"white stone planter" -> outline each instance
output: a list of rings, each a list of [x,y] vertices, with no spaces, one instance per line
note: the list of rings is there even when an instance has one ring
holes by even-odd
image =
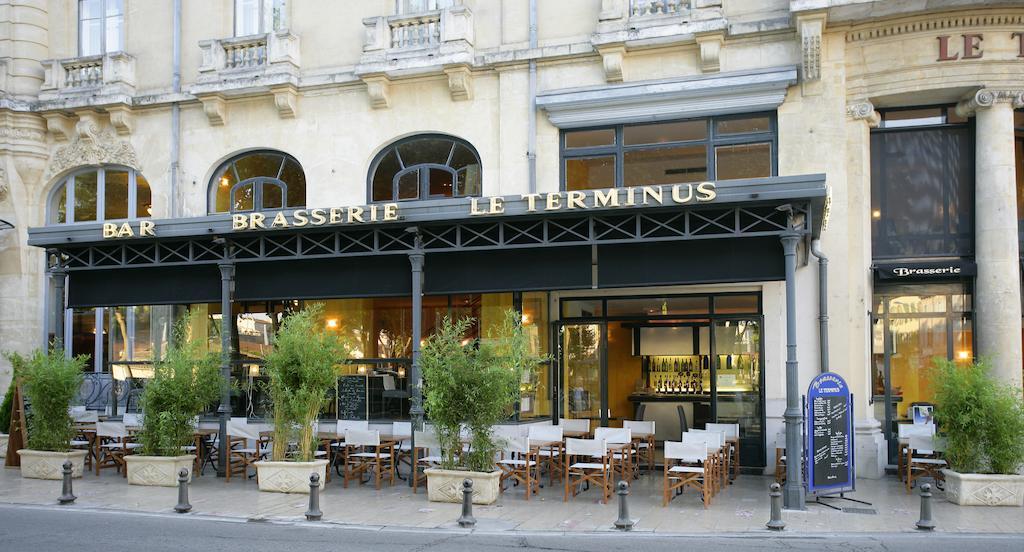
[[[262,461],[258,461],[253,464],[257,470],[258,487],[260,491],[291,493],[309,493],[309,482],[311,473],[318,473],[320,480],[320,489],[325,488],[327,460],[315,460],[310,462]]]
[[[1024,506],[1024,475],[976,474],[962,474],[945,468],[942,472],[945,478],[945,494],[948,501],[963,506]]]
[[[58,480],[63,478],[63,463],[69,459],[72,463],[72,478],[81,478],[84,470],[84,461],[87,451],[81,450],[74,450],[67,452],[61,452],[39,451],[27,449],[22,449],[17,451],[20,457],[21,473],[22,477],[28,478]]]
[[[470,478],[473,482],[473,491],[472,500],[473,504],[487,505],[492,504],[497,500],[500,493],[500,471],[482,472],[436,469],[426,469],[428,496],[430,501],[438,502],[459,503],[463,502],[463,481]]]
[[[127,477],[129,484],[136,485],[174,487],[178,485],[178,473],[184,467],[189,472],[189,481],[191,481],[192,469],[196,455],[162,456],[126,455],[125,459],[127,463]]]
[[[5,434],[0,434],[0,458],[4,458],[7,452],[8,446],[9,435]]]

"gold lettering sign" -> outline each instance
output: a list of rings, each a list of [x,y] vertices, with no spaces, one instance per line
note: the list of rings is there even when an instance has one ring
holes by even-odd
[[[143,220],[137,223],[137,229],[132,227],[132,223],[127,222],[121,223],[104,223],[102,227],[102,235],[104,239],[109,239],[139,237],[155,237],[155,222]]]

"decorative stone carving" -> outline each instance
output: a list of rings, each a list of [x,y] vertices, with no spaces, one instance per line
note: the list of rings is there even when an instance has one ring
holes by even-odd
[[[80,122],[75,128],[79,130],[69,144],[60,148],[54,153],[46,170],[46,179],[75,167],[86,165],[116,164],[138,169],[139,165],[135,151],[129,142],[118,140],[113,131],[91,124],[87,118],[85,123]]]
[[[379,74],[374,76],[367,76],[362,79],[366,84],[371,106],[376,109],[385,108],[390,108],[390,80],[385,76]]]
[[[822,44],[822,36],[826,23],[826,12],[820,12],[807,15],[802,15],[797,17],[797,24],[800,37],[801,49],[801,68],[802,80],[806,82],[819,80],[821,76]]]
[[[880,123],[880,116],[875,109],[872,103],[867,100],[858,102],[847,105],[847,117],[853,120],[865,120],[871,128],[877,127]]]
[[[1024,90],[986,89],[980,89],[970,97],[958,103],[956,107],[956,113],[963,117],[971,116],[979,109],[990,107],[997,103],[1011,103],[1014,110],[1024,107]]]
[[[1024,475],[982,474],[960,473],[945,468],[942,472],[945,478],[945,495],[947,500],[962,506],[1024,506]]]
[[[488,472],[436,469],[431,468],[424,471],[427,477],[428,499],[433,502],[462,503],[462,482],[467,478],[473,480],[473,487],[472,500],[473,504],[487,505],[496,502],[500,493],[500,471]]]
[[[227,107],[225,99],[220,96],[206,96],[199,98],[209,122],[213,126],[221,126],[226,123],[227,113]]]
[[[625,78],[624,60],[626,49],[621,45],[606,47],[599,47],[598,50],[602,57],[603,67],[605,74],[606,82],[623,82]]]
[[[70,140],[73,134],[74,122],[73,118],[62,113],[54,112],[44,112],[42,115],[46,121],[47,125],[47,131],[53,135],[57,141],[65,141]]]
[[[698,35],[696,39],[700,49],[700,65],[702,72],[720,72],[720,54],[722,46],[724,42],[724,33],[719,32],[710,34]]]
[[[0,167],[0,202],[4,201],[8,197],[10,189],[5,169],[2,167]]]
[[[111,124],[119,135],[128,135],[134,130],[134,122],[131,109],[126,106],[112,106],[107,108],[109,115]]]
[[[278,111],[279,117],[284,119],[289,118],[294,118],[297,112],[297,103],[298,95],[295,86],[283,86],[277,87],[271,89],[274,99],[275,106]]]
[[[288,493],[309,493],[309,477],[311,472],[319,473],[321,490],[323,489],[326,479],[327,460],[315,460],[310,462],[260,461],[253,463],[257,470],[257,477],[259,490],[264,491]]]
[[[69,459],[72,463],[72,478],[81,478],[84,470],[84,461],[87,451],[83,450],[73,450],[69,452],[59,452],[39,451],[28,449],[22,449],[17,451],[20,457],[21,477],[26,478],[58,480],[63,478],[63,463]]]
[[[471,100],[473,91],[472,86],[472,74],[468,66],[458,66],[443,69],[448,78],[448,84],[452,101]]]
[[[192,466],[195,459],[195,455],[163,456],[146,456],[133,454],[125,457],[128,483],[132,485],[176,487],[178,474],[183,467],[189,472],[189,481],[191,481]]]

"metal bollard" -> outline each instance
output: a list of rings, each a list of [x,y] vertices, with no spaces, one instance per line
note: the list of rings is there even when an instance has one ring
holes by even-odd
[[[73,494],[72,487],[72,463],[70,460],[66,460],[63,465],[62,495],[58,498],[59,504],[63,505],[73,503],[77,497]]]
[[[770,484],[770,505],[771,509],[770,520],[766,523],[766,527],[771,530],[780,531],[785,528],[785,523],[782,518],[782,497],[781,486],[777,483]]]
[[[936,527],[936,523],[932,518],[932,511],[931,500],[932,496],[931,489],[931,485],[926,483],[921,486],[921,493],[920,518],[916,524],[917,529],[924,531],[932,531]]]
[[[626,481],[620,481],[617,485],[617,493],[619,497],[619,511],[618,518],[614,523],[614,527],[619,530],[626,531],[630,531],[635,524],[634,520],[630,519],[628,508],[627,497],[629,493],[628,484]]]
[[[190,511],[192,507],[188,498],[188,484],[189,474],[188,469],[182,468],[178,474],[178,503],[175,505],[174,510],[179,513],[185,513]]]
[[[309,504],[308,509],[305,516],[308,521],[320,521],[322,517],[322,513],[319,506],[320,477],[317,473],[313,473],[310,475]]]
[[[462,514],[460,518],[458,518],[457,523],[464,528],[471,528],[475,526],[476,520],[472,513],[472,503],[473,483],[471,479],[465,479],[463,482],[463,491]]]

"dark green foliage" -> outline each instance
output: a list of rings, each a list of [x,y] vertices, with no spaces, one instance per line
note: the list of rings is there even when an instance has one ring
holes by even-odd
[[[70,451],[70,440],[74,437],[73,421],[68,411],[72,401],[78,394],[83,378],[82,372],[88,361],[88,356],[84,355],[68,359],[60,342],[54,342],[48,351],[36,350],[28,359],[17,353],[4,353],[15,368],[15,373],[22,383],[22,389],[31,405],[27,421],[28,427],[27,448],[32,450],[62,452]]]
[[[177,456],[182,454],[182,447],[193,443],[194,436],[193,419],[217,401],[224,380],[220,372],[218,354],[202,352],[203,340],[191,340],[189,334],[191,316],[176,323],[172,342],[166,351],[164,358],[154,364],[154,375],[145,385],[139,404],[144,415],[138,439],[142,445],[141,454],[155,456]]]
[[[1021,390],[1009,387],[990,376],[988,364],[983,360],[965,367],[944,359],[936,359],[932,374],[932,384],[935,390],[935,418],[940,434],[946,438],[945,458],[953,470],[963,473],[1015,474],[1024,462],[1024,402],[1021,397]]]
[[[322,316],[322,305],[317,304],[306,308],[285,318],[274,339],[273,350],[266,356],[266,371],[269,377],[267,388],[273,403],[274,423],[273,460],[313,461],[317,443],[313,425],[324,405],[328,392],[336,386],[338,372],[335,367],[347,360],[349,347],[339,335],[326,329]],[[298,442],[298,449],[288,459],[287,448],[289,442]]]
[[[484,340],[464,344],[464,336],[474,320],[468,317],[453,321],[447,317],[422,349],[420,360],[424,381],[424,407],[437,431],[442,451],[442,467],[446,469],[461,467],[474,471],[489,472],[494,469],[493,459],[496,449],[491,430],[492,426],[508,419],[513,413],[513,407],[519,396],[519,387],[523,372],[544,359],[530,355],[528,338],[522,330],[518,312],[509,309],[505,314],[502,325]],[[471,432],[469,452],[463,453],[459,431],[463,426]]]
[[[5,393],[2,403],[0,406],[0,433],[8,433],[9,431],[11,419],[11,411],[13,404],[13,398],[16,380],[12,380]]]

